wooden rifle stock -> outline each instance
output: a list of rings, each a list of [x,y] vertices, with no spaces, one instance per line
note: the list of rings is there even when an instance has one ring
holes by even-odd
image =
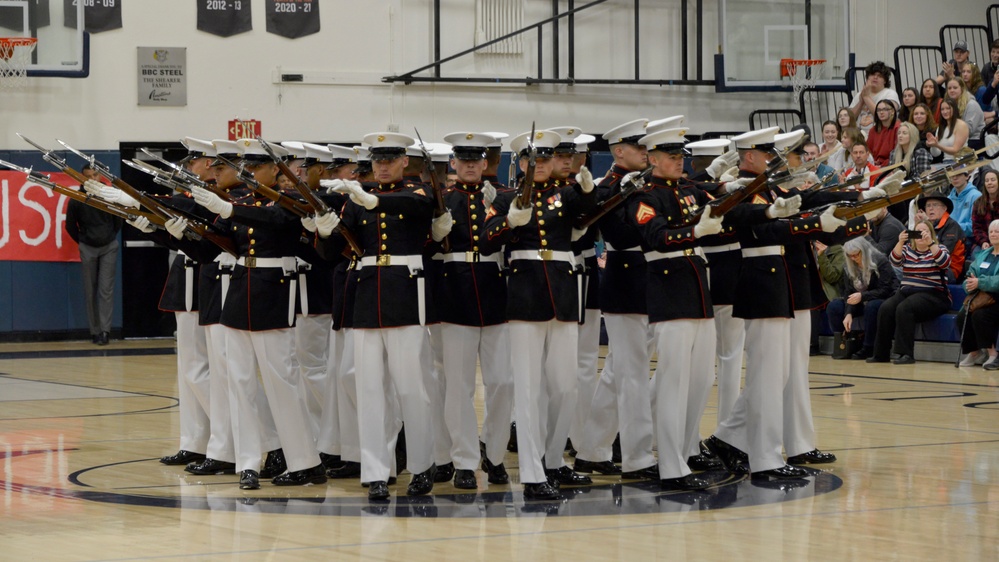
[[[833,211],[834,216],[843,220],[848,220],[856,218],[872,211],[887,207],[893,204],[909,200],[919,196],[923,191],[922,183],[914,182],[909,186],[903,188],[895,194],[884,197],[880,197],[845,206],[841,204]]]
[[[417,129],[414,128],[418,138],[424,162],[424,170],[428,177],[434,197],[435,203],[435,210],[434,217],[438,218],[446,213],[447,209],[444,201],[442,189],[431,156],[427,150],[420,134]],[[448,235],[441,240],[442,252],[447,253],[451,253],[451,246]]]
[[[621,184],[619,190],[610,197],[598,205],[597,209],[587,215],[581,216],[576,223],[576,228],[582,230],[588,228],[597,222],[607,214],[622,204],[625,200],[642,186],[647,178],[651,175],[653,168],[650,166],[633,178],[626,184]]]

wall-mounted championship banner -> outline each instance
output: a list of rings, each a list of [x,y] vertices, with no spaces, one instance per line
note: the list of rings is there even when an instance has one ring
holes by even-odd
[[[24,172],[0,171],[0,261],[78,262],[80,258],[77,245],[66,232],[65,227],[68,198],[36,183],[28,181]],[[50,178],[59,185],[72,186],[79,183],[63,173],[50,173]]]
[[[121,0],[64,0],[64,27],[77,28],[76,11],[79,2],[84,2],[85,32],[95,33],[122,28]]]
[[[33,30],[50,25],[50,12],[48,0],[26,0],[26,6],[28,18],[28,26],[30,30]],[[0,6],[0,28],[8,29],[19,32],[24,32],[24,13],[25,7],[16,4],[11,6]],[[6,35],[1,32],[0,35]]]
[[[267,32],[294,39],[320,32],[319,5],[318,0],[266,0],[266,28]]]
[[[186,47],[137,47],[138,105],[143,106],[187,106],[186,56]]]
[[[206,32],[223,37],[228,37],[245,32],[250,31],[252,27],[250,0],[196,0],[197,6],[197,29]]]

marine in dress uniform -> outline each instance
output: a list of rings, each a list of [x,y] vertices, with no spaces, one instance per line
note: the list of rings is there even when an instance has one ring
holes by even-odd
[[[512,353],[511,365],[514,376],[514,402],[521,481],[524,485],[524,497],[528,500],[560,498],[553,484],[589,484],[590,479],[577,474],[564,464],[563,453],[577,397],[576,368],[579,301],[574,258],[571,252],[572,220],[595,207],[593,184],[588,172],[581,172],[579,185],[558,187],[550,180],[552,152],[561,139],[551,131],[537,131],[533,139],[538,155],[530,207],[520,208],[514,193],[500,193],[488,212],[483,252],[494,253],[506,246],[510,260],[507,313]],[[523,133],[510,142],[512,149],[519,154],[522,172],[528,169],[528,143],[532,141],[530,133]],[[541,401],[547,391],[547,402]]]
[[[221,323],[232,329],[226,332],[226,346],[229,369],[232,416],[241,489],[258,489],[262,454],[260,424],[256,396],[260,389],[257,370],[277,429],[289,472],[273,477],[274,485],[297,485],[326,482],[326,477],[316,451],[300,391],[299,373],[293,362],[296,271],[294,252],[301,235],[301,223],[298,218],[275,204],[257,205],[234,204],[205,189],[193,188],[192,192],[199,204],[218,214],[241,254],[233,271],[228,293],[222,309]],[[261,186],[276,185],[277,168],[258,141],[250,139],[237,140],[243,162]],[[284,148],[273,147],[280,156]]]

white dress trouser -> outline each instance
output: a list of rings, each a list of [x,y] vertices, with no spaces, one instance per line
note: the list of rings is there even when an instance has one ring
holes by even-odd
[[[514,408],[518,429],[517,433],[519,466],[522,483],[546,483],[544,468],[555,469],[564,466],[563,454],[568,433],[578,396],[577,360],[578,324],[574,322],[562,322],[552,320],[543,322],[508,321],[511,350],[511,364],[514,380]],[[542,404],[543,395],[547,395],[547,400]],[[548,421],[542,425],[541,416]],[[542,427],[548,428],[543,434]],[[542,455],[546,461],[542,465]]]
[[[647,315],[604,313],[604,320],[608,335],[609,352],[598,382],[581,442],[577,447],[577,458],[598,462],[611,460],[613,441],[616,433],[620,432],[623,470],[627,472],[642,469],[656,464],[652,451],[653,439],[651,401],[649,395],[649,367],[652,349],[648,346],[650,329]]]
[[[441,323],[427,325],[429,352],[426,356],[429,360],[425,368],[430,374],[431,386],[427,388],[431,401],[431,409],[433,429],[434,450],[433,455],[434,463],[439,466],[452,462],[451,455],[452,441],[446,422],[444,407],[447,390],[447,382],[444,372],[444,350]]]
[[[795,316],[791,322],[790,351],[790,364],[789,377],[783,393],[784,401],[784,448],[788,456],[800,455],[815,449],[815,434],[810,399],[808,374],[811,321],[811,310],[795,310]]]
[[[598,374],[597,364],[599,353],[599,344],[601,317],[600,309],[585,309],[584,323],[578,326],[578,353],[577,357],[578,401],[569,431],[569,438],[578,452],[578,442],[585,440],[584,433],[584,428],[590,416],[590,412],[593,396],[597,388]]]
[[[292,327],[258,332],[231,329],[226,332],[226,343],[229,366],[232,416],[238,471],[250,469],[258,471],[263,453],[261,449],[260,415],[257,399],[261,383],[275,423],[289,471],[293,472],[310,468],[320,464],[300,391],[299,375],[292,358],[294,339]],[[259,366],[260,380],[256,379]]]
[[[198,312],[175,311],[177,330],[177,378],[180,421],[180,450],[202,453],[206,451],[210,435],[210,401],[211,385],[205,329],[198,324]]]
[[[489,404],[484,419],[482,433],[488,458],[495,464],[502,464],[508,441],[513,397],[513,378],[509,367],[510,355],[509,335],[506,324],[482,327],[475,327],[446,323],[442,323],[444,375],[446,379],[446,393],[444,407],[444,415],[451,441],[450,458],[458,470],[476,470],[480,461],[480,453],[478,443],[478,423],[474,402],[477,358],[481,364],[482,376],[485,393],[485,402]]]
[[[659,472],[661,479],[680,478],[691,473],[686,461],[690,426],[698,426],[707,399],[699,404],[700,396],[695,395],[705,386],[709,389],[713,378],[716,336],[713,319],[659,321],[655,326],[658,343],[658,354],[661,359],[657,362],[656,379],[657,428],[656,432]]]
[[[771,470],[785,465],[782,452],[783,416],[783,392],[789,376],[791,321],[785,318],[746,319],[746,378],[745,385],[734,406],[731,415],[720,424],[714,433],[718,438],[746,452],[753,472]]]
[[[319,315],[304,315],[298,314],[294,327],[295,343],[295,352],[299,369],[301,385],[300,391],[306,406],[313,437],[318,436],[327,387],[329,350],[329,342],[332,320],[331,314]]]
[[[205,326],[206,343],[208,352],[210,379],[210,435],[206,454],[208,458],[224,462],[235,462],[235,455],[229,401],[228,367],[225,350],[225,328],[219,324]]]
[[[334,331],[329,329],[327,361],[326,370],[325,389],[322,394],[323,402],[317,437],[317,450],[322,453],[342,456],[342,445],[338,403],[340,398],[338,385],[340,366],[344,348],[344,329]],[[356,457],[355,462],[360,460]]]
[[[714,319],[716,328],[717,354],[718,359],[717,372],[717,420],[719,424],[729,416],[739,394],[742,375],[743,359],[743,352],[745,344],[745,320],[732,316],[733,305],[715,305],[714,310]]]
[[[430,362],[424,355],[429,353],[426,327],[418,325],[384,329],[354,329],[356,371],[356,392],[359,417],[359,433],[361,452],[362,482],[387,481],[394,469],[393,455],[397,432],[392,433],[392,427],[396,426],[394,398],[389,389],[394,386],[405,427],[407,450],[407,467],[412,474],[422,473],[431,467],[433,452],[433,434],[430,398],[428,392],[430,374],[423,368]]]

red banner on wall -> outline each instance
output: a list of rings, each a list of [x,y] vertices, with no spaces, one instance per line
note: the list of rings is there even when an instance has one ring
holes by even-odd
[[[68,198],[40,185],[27,181],[24,173],[0,170],[0,261],[80,262],[78,247],[65,231],[65,224]],[[78,183],[67,175],[60,173],[51,173],[50,178],[60,185],[71,186]]]

